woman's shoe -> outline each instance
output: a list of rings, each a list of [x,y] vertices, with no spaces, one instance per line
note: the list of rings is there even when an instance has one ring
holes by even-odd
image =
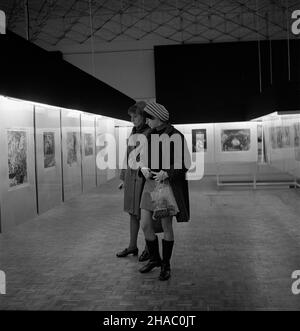
[[[171,275],[170,264],[165,264],[167,263],[162,262],[161,270],[159,278],[159,280],[164,281],[168,280],[169,279]]]
[[[151,259],[148,263],[141,268],[139,270],[140,273],[147,273],[149,272],[156,267],[160,267],[161,265],[161,261],[151,261]]]
[[[116,256],[119,257],[125,257],[129,255],[130,254],[134,255],[134,256],[138,255],[138,248],[132,249],[125,248],[123,251],[117,253]]]
[[[161,260],[159,252],[159,247],[158,238],[156,235],[155,240],[151,241],[147,240],[146,241],[147,246],[150,257],[148,263],[138,270],[142,273],[147,273],[151,271],[153,268],[162,266],[161,265]]]
[[[147,249],[145,247],[145,249],[142,253],[139,258],[139,262],[144,262],[150,259],[150,255]]]
[[[174,243],[174,241],[168,241],[164,239],[162,240],[163,256],[163,260],[161,266],[161,270],[159,278],[159,280],[164,281],[168,280],[170,277],[171,276],[170,261],[173,249]]]

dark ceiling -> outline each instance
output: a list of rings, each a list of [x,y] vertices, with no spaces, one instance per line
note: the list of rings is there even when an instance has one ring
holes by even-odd
[[[0,84],[0,94],[16,98],[72,109],[128,120],[127,108],[135,102],[132,99],[106,84],[91,76],[65,61],[55,53],[50,53],[14,34],[9,32],[5,35],[0,35],[0,61],[1,65]]]

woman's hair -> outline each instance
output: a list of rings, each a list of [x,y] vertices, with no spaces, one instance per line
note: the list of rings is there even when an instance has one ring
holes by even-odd
[[[128,109],[128,113],[129,115],[134,114],[141,115],[145,121],[146,117],[145,114],[144,109],[146,105],[146,102],[142,101],[138,101],[140,102],[137,102]]]

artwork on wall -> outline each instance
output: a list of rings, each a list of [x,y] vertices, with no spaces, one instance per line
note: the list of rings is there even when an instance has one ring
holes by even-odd
[[[78,133],[74,132],[67,132],[67,163],[70,167],[73,164],[78,162],[78,158],[79,142]]]
[[[290,127],[285,126],[287,127],[277,126],[279,127],[271,127],[270,130],[270,135],[271,145],[273,149],[286,148],[292,147],[291,146],[291,132]]]
[[[204,150],[205,152],[207,149],[207,136],[206,129],[192,129],[192,152],[199,152]]]
[[[55,154],[55,136],[54,132],[45,132],[43,133],[44,149],[44,168],[48,168],[53,167],[56,165]]]
[[[226,152],[245,151],[249,151],[250,149],[250,129],[227,129],[221,131],[221,148],[222,152]]]
[[[9,183],[9,187],[13,187],[24,184],[28,182],[27,167],[27,131],[7,130],[8,146],[8,161]]]
[[[295,159],[298,161],[300,161],[300,122],[298,123],[294,123],[294,141],[295,155]]]
[[[258,163],[262,163],[263,161],[263,129],[262,124],[258,124],[257,127],[257,133],[258,149]]]
[[[93,155],[93,135],[89,133],[85,133],[84,136],[84,146],[85,156],[88,156]]]

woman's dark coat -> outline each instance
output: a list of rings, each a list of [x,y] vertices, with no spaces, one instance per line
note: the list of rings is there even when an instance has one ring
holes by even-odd
[[[188,182],[186,179],[186,173],[190,167],[191,161],[190,154],[188,150],[186,141],[183,134],[172,126],[171,124],[165,124],[160,127],[152,130],[150,136],[153,134],[160,134],[158,135],[166,134],[170,137],[174,134],[178,134],[181,140],[181,146],[174,146],[173,142],[170,145],[170,167],[165,169],[162,166],[162,160],[167,156],[162,154],[162,146],[160,143],[159,154],[159,168],[152,168],[150,160],[151,160],[151,142],[148,148],[148,159],[149,167],[152,171],[157,172],[163,170],[167,172],[170,184],[172,188],[179,210],[179,212],[176,216],[177,222],[188,222],[190,218],[189,197]],[[173,153],[175,148],[181,148],[181,158],[177,161],[177,153]],[[181,169],[176,169],[175,164],[180,164],[182,165]]]
[[[140,219],[140,202],[145,180],[144,176],[137,170],[131,169],[128,165],[128,157],[130,153],[136,146],[127,146],[127,169],[122,169],[120,173],[120,179],[124,181],[124,211],[128,212],[128,213],[137,217],[137,219]],[[147,138],[151,130],[148,125],[144,124],[139,128],[133,128],[131,135],[136,134],[144,134]]]

